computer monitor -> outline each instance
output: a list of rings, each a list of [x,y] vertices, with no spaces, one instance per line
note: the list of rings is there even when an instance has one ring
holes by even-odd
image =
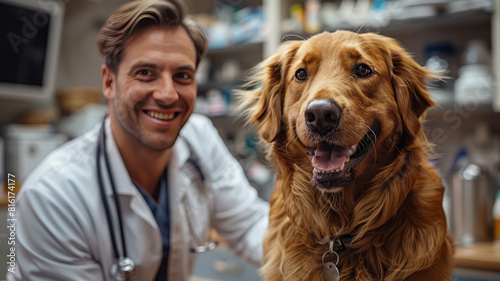
[[[59,48],[63,22],[64,7],[60,1],[52,0],[0,0],[0,98],[32,100],[49,99],[53,94],[55,86]]]

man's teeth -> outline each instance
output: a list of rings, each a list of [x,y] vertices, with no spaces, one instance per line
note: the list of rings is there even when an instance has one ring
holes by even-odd
[[[174,118],[175,114],[173,113],[165,114],[157,112],[151,111],[147,111],[147,113],[148,115],[157,119],[164,120],[170,120]]]

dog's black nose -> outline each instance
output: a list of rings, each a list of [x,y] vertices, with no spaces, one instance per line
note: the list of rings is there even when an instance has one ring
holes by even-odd
[[[317,99],[310,102],[305,111],[304,115],[307,126],[314,132],[319,134],[324,135],[333,130],[339,123],[342,112],[341,108],[337,103],[330,99]]]

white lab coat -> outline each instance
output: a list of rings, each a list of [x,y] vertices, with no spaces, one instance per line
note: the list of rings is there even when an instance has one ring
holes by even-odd
[[[93,280],[109,280],[109,271],[114,259],[108,226],[99,191],[96,173],[96,146],[100,125],[87,134],[66,144],[46,158],[24,183],[17,197],[17,210],[16,249],[17,263],[16,274],[7,274],[7,280]],[[210,121],[205,117],[193,114],[180,133],[184,138],[178,138],[174,146],[173,156],[168,166],[168,182],[171,216],[170,251],[168,269],[169,280],[177,281],[187,280],[192,270],[196,255],[189,252],[190,247],[199,246],[199,238],[203,243],[208,228],[213,227],[224,237],[236,254],[256,264],[260,263],[262,255],[262,238],[267,226],[268,204],[258,198],[255,190],[248,182],[240,165],[230,154]],[[131,181],[112,137],[107,119],[106,131],[108,136],[106,145],[122,210],[128,252],[136,265],[136,281],[153,281],[161,260],[162,246],[161,235],[155,220],[147,204]],[[191,154],[185,140],[186,138],[199,158],[199,164],[205,177],[205,192],[191,182],[190,178],[184,171],[186,162]],[[101,164],[119,249],[121,253],[121,241],[115,209],[104,164]],[[190,232],[189,222],[196,234]]]

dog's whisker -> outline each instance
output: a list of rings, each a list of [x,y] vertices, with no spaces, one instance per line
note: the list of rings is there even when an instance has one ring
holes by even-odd
[[[327,211],[324,215],[325,218],[326,216],[332,208],[332,206],[333,205],[329,204],[329,207]]]
[[[288,152],[288,147],[292,140],[295,140],[293,139],[297,140],[299,139],[297,134],[295,133],[288,141],[286,145],[285,146],[285,151]]]
[[[366,20],[360,27],[357,31],[356,33],[359,34],[361,30],[361,29],[365,28],[364,27],[368,22],[368,20]]]
[[[327,198],[325,205],[321,208],[320,212],[319,210],[320,214],[328,204],[329,206],[329,202]]]
[[[350,130],[352,133],[361,138],[361,136],[352,130]]]
[[[373,129],[369,126],[363,123],[356,122],[354,123],[362,125],[364,126],[370,130],[373,134],[375,140],[371,140],[373,139],[369,136],[370,141],[374,144],[377,142],[377,136]],[[361,131],[363,131],[367,134],[369,132],[365,132],[364,130]]]
[[[356,123],[364,126],[370,130],[373,134],[375,139],[375,143],[377,140],[377,136],[373,129],[369,126],[363,123],[360,123],[356,122]]]
[[[304,37],[297,34],[287,34],[282,37],[282,41],[286,41],[284,40],[288,41],[289,40],[285,40],[290,37],[302,39],[300,40],[305,41],[306,39]]]
[[[357,122],[354,123],[358,124],[363,125],[371,131],[373,135],[375,140],[372,139],[368,134],[368,132],[364,130],[362,130],[364,133],[368,135],[368,137],[368,138],[373,145],[374,155],[374,162],[372,166],[372,169],[376,164],[377,158],[377,152],[375,143],[377,142],[377,136],[373,129],[369,126],[363,123]],[[369,144],[365,144],[363,145],[367,145]]]

